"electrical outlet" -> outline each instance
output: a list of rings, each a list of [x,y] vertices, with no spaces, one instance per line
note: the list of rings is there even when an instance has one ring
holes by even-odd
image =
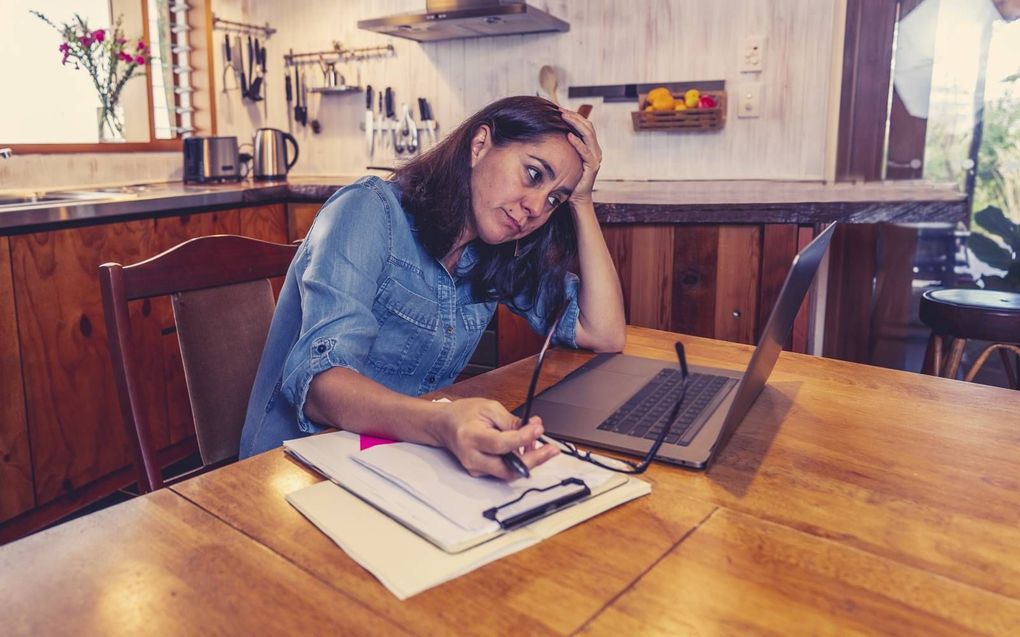
[[[738,88],[738,97],[737,114],[739,118],[758,118],[761,114],[761,84],[756,82],[742,85]]]
[[[752,35],[744,38],[742,46],[740,50],[740,61],[739,68],[740,72],[759,72],[763,71],[765,50],[765,38],[761,35]]]

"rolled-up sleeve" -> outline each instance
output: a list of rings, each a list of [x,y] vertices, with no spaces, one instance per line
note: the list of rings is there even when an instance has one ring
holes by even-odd
[[[311,381],[316,375],[333,367],[345,367],[361,373],[367,355],[377,335],[378,326],[372,312],[372,306],[389,253],[392,239],[391,205],[380,190],[369,185],[355,184],[339,191],[323,206],[302,245],[299,257],[302,261],[297,273],[301,300],[301,325],[299,334],[285,361],[281,391],[283,395],[295,408],[300,430],[311,433],[322,429],[304,415],[304,406]]]
[[[579,285],[579,277],[575,274],[567,271],[564,281],[564,302],[568,305],[566,311],[553,336],[552,344],[577,348],[576,339],[576,331],[579,315],[579,306],[577,298]],[[544,298],[540,295],[539,299],[532,303],[523,298],[518,298],[508,305],[509,309],[516,314],[525,318],[532,330],[544,336],[550,327],[556,312],[560,308],[553,308],[547,312],[543,311],[545,305]],[[523,307],[529,308],[526,310],[517,309]]]

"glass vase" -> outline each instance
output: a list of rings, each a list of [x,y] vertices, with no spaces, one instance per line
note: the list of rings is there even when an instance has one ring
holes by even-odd
[[[101,106],[97,107],[97,118],[98,140],[101,143],[109,143],[124,142],[123,129],[123,108],[119,105]]]

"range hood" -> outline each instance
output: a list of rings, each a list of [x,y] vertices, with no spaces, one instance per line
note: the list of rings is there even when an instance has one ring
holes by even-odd
[[[427,0],[425,12],[414,12],[394,15],[376,19],[358,21],[359,28],[397,37],[423,42],[519,34],[569,31],[569,24],[520,0]]]

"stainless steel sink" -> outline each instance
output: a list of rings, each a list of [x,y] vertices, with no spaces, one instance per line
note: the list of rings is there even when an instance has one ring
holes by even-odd
[[[97,201],[105,201],[125,199],[136,196],[125,192],[116,193],[99,191],[43,191],[39,192],[9,193],[11,194],[0,195],[0,212],[8,210],[31,208],[41,208],[57,206],[61,204],[70,204]]]

